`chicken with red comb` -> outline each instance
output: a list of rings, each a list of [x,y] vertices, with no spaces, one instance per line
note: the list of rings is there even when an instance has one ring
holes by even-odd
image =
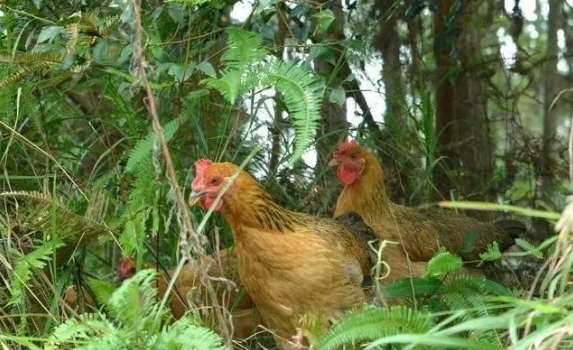
[[[308,313],[321,314],[327,317],[339,317],[346,311],[367,302],[372,282],[370,275],[374,263],[366,240],[376,240],[374,233],[355,213],[350,213],[339,220],[321,218],[287,210],[279,206],[254,178],[231,163],[211,163],[207,168],[203,167],[207,163],[202,160],[196,163],[197,176],[192,185],[191,204],[199,200],[203,207],[216,198],[223,189],[228,188],[215,208],[224,216],[231,229],[238,258],[238,269],[241,281],[257,307],[265,324],[274,334],[276,341],[284,348],[299,348],[301,344],[296,342],[301,316]],[[232,183],[225,185],[232,178]],[[352,225],[359,222],[363,225]]]
[[[436,208],[422,212],[391,202],[387,195],[384,182],[384,174],[381,164],[375,156],[353,140],[340,142],[330,165],[336,167],[336,175],[344,185],[344,189],[338,198],[335,211],[335,216],[353,211],[361,215],[365,222],[373,228],[381,238],[394,240],[402,243],[412,261],[429,261],[442,246],[468,260],[479,260],[479,254],[486,250],[487,245],[496,240],[504,250],[512,245],[515,237],[525,232],[525,225],[515,220],[501,220],[494,222],[481,222],[473,218]],[[478,234],[474,242],[474,249],[470,252],[462,251],[466,234],[475,229]]]

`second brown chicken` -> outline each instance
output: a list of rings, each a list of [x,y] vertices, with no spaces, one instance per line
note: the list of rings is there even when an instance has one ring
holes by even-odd
[[[423,212],[391,202],[386,194],[383,170],[377,158],[354,141],[341,141],[330,166],[335,166],[338,178],[345,186],[337,201],[335,212],[335,216],[351,211],[357,212],[383,239],[390,239],[401,243],[412,261],[429,261],[441,247],[447,248],[450,252],[457,253],[466,260],[479,260],[479,254],[485,250],[487,245],[495,241],[499,243],[502,250],[512,245],[516,236],[525,232],[525,225],[515,220],[500,220],[496,222],[481,222],[472,218],[443,210],[435,209]],[[466,234],[472,230],[477,230],[477,237],[474,242],[474,249],[469,252],[461,252]]]

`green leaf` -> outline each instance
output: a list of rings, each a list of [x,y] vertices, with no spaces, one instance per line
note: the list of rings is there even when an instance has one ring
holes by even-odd
[[[189,79],[193,73],[195,69],[195,65],[194,63],[190,63],[186,65],[176,64],[171,64],[171,65],[168,71],[168,74],[175,77],[176,81],[180,83],[185,81]]]
[[[430,279],[414,277],[415,278],[408,278],[400,279],[382,286],[382,289],[385,296],[390,297],[406,297],[430,295],[434,294],[442,283],[437,279]]]
[[[102,39],[98,39],[96,44],[93,49],[94,61],[97,63],[101,63],[105,62],[107,54],[108,54],[108,43],[107,41]]]
[[[114,291],[114,287],[109,283],[105,281],[93,278],[88,282],[95,296],[98,303],[102,305],[108,304],[109,301]]]
[[[227,67],[243,68],[245,65],[249,65],[262,59],[267,55],[267,51],[262,46],[261,39],[256,33],[236,28],[237,27],[231,27],[226,30],[229,38],[227,48],[221,59],[226,62]]]
[[[316,349],[321,350],[331,350],[343,348],[344,345],[353,345],[364,342],[375,341],[378,339],[403,333],[424,333],[429,332],[434,323],[430,315],[404,306],[380,307],[375,307],[367,306],[350,313],[339,322],[333,326],[331,330],[319,340]]]
[[[50,42],[59,35],[64,33],[66,32],[64,28],[63,27],[55,26],[51,26],[43,28],[38,37],[37,43],[39,44],[48,41]]]
[[[185,10],[183,4],[179,3],[170,2],[166,4],[169,16],[177,23],[180,24],[184,23],[186,11]]]
[[[333,13],[330,9],[326,9],[321,11],[313,16],[317,19],[317,32],[321,35],[323,35],[328,29],[335,19],[335,17]]]
[[[480,254],[480,258],[485,261],[496,261],[501,259],[502,255],[500,250],[499,245],[497,242],[493,242],[487,246],[487,251],[483,253]]]
[[[475,242],[478,236],[478,232],[476,229],[472,229],[465,234],[463,242],[463,245],[460,251],[460,252],[464,253],[468,253],[473,251],[474,250]]]
[[[145,138],[138,141],[130,153],[128,161],[125,170],[128,173],[134,171],[139,163],[145,158],[150,156],[154,146],[156,135],[154,131],[151,131]],[[163,130],[163,135],[167,143],[172,139],[179,128],[189,117],[188,115],[183,115],[176,119],[175,119],[164,125]]]
[[[528,253],[537,259],[543,259],[544,255],[542,251],[531,243],[524,239],[518,238],[514,240],[516,244],[523,249]]]
[[[443,347],[458,349],[481,350],[503,350],[507,348],[493,344],[462,338],[431,334],[400,334],[379,339],[373,342],[366,347],[365,350],[380,349],[383,345],[392,344],[415,344],[433,346],[438,348]]]
[[[215,70],[211,64],[211,63],[210,63],[206,61],[199,63],[196,68],[208,76],[215,78],[216,78],[216,74]]]
[[[429,261],[426,272],[426,276],[431,277],[439,277],[458,270],[462,269],[463,265],[462,259],[458,256],[443,250],[439,252]]]
[[[321,45],[317,46],[312,46],[310,49],[310,53],[308,59],[307,57],[307,62],[311,62],[316,58],[320,58],[334,66],[336,65],[336,59],[334,50],[330,47],[328,46]]]
[[[133,47],[130,45],[128,45],[123,48],[117,61],[117,65],[121,65],[129,60],[133,52]]]

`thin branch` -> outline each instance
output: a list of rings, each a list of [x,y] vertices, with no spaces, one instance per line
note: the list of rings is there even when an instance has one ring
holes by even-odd
[[[230,343],[231,337],[227,323],[222,311],[223,309],[219,304],[218,299],[208,275],[209,263],[205,256],[205,251],[199,235],[194,228],[189,215],[188,208],[181,190],[177,183],[177,178],[169,150],[164,136],[162,127],[158,117],[156,101],[145,70],[146,65],[143,46],[142,35],[141,12],[140,4],[138,0],[132,0],[135,23],[133,49],[134,47],[133,64],[133,69],[138,79],[143,86],[147,96],[147,101],[146,106],[152,119],[152,124],[161,148],[170,185],[174,193],[174,202],[178,214],[181,219],[182,228],[180,242],[181,240],[182,259],[177,268],[173,276],[162,302],[163,307],[173,286],[184,264],[185,260],[194,261],[185,246],[190,243],[194,251],[197,255],[198,269],[201,284],[206,288],[208,293],[219,324],[223,332],[225,339]]]

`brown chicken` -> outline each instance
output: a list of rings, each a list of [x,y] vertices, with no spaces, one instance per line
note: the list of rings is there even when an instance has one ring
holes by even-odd
[[[234,334],[236,338],[243,339],[252,335],[257,325],[261,323],[260,316],[252,300],[248,294],[240,291],[240,282],[237,270],[237,259],[235,251],[230,249],[226,249],[208,257],[211,265],[208,273],[210,277],[227,279],[235,284],[237,288],[228,288],[227,282],[215,281],[213,285],[217,294],[219,305],[231,311]],[[206,291],[202,288],[196,271],[189,264],[184,266],[177,279],[169,298],[171,309],[175,318],[181,318],[189,308],[187,302],[188,298],[196,305],[200,305],[201,300],[209,300]],[[132,277],[135,273],[135,265],[132,259],[126,258],[121,260],[117,271],[118,279],[122,281]],[[157,285],[159,298],[163,298],[176,268],[166,270],[161,270]]]
[[[214,163],[209,160],[202,159],[195,162],[196,176],[192,183],[191,205],[199,202],[204,209],[212,206],[223,215],[231,228],[238,257],[238,268],[241,282],[255,303],[267,327],[272,330],[279,345],[285,348],[294,348],[300,345],[294,341],[301,316],[310,313],[337,318],[346,311],[368,301],[366,289],[371,283],[370,274],[372,264],[372,258],[366,239],[376,239],[375,235],[365,224],[357,228],[338,220],[316,217],[287,210],[278,206],[254,178],[231,163]],[[232,182],[219,202],[215,202],[217,196],[224,188],[228,180]],[[356,221],[356,213],[344,216],[347,220]],[[235,173],[239,174],[233,179]]]
[[[354,141],[341,141],[330,165],[336,167],[337,177],[345,186],[337,201],[335,212],[335,216],[354,211],[383,238],[401,242],[412,261],[429,261],[441,246],[452,252],[457,253],[465,260],[479,260],[479,254],[485,250],[487,245],[494,241],[500,243],[500,248],[505,249],[512,245],[515,237],[525,231],[525,225],[515,220],[501,220],[494,222],[482,222],[469,217],[438,209],[433,209],[420,212],[414,209],[396,204],[389,200],[385,190],[383,170],[378,160],[373,154],[361,147]],[[466,234],[472,230],[477,230],[477,237],[474,242],[474,249],[470,252],[461,252]],[[398,231],[390,227],[399,227]]]

